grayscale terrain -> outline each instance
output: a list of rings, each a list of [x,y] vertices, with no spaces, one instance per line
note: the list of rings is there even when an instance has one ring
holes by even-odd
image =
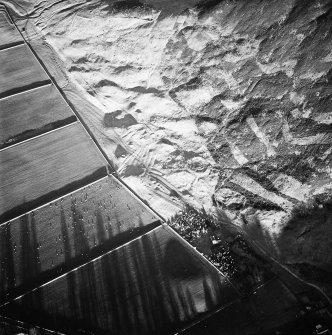
[[[81,329],[97,334],[159,334],[163,333],[207,334],[313,334],[318,323],[332,331],[332,4],[330,0],[144,0],[140,1],[82,0],[0,0],[3,15],[0,19],[0,133],[1,192],[0,259],[2,263],[0,315],[56,331],[75,333],[82,319],[90,320]],[[31,246],[39,251],[28,256],[40,260],[30,268],[30,276],[24,276],[24,254]],[[44,323],[23,310],[43,311]],[[187,264],[184,274],[171,271],[168,260],[178,269]],[[65,239],[55,245],[52,237],[61,235]],[[79,227],[65,232],[72,220]],[[11,254],[14,243],[20,244],[19,252]],[[152,303],[161,305],[159,312],[153,312]],[[67,297],[60,301],[56,297],[59,292]],[[98,301],[100,305],[95,316],[92,312]],[[177,256],[171,246],[185,257]],[[48,251],[38,247],[40,242]],[[28,242],[24,237],[30,231]]]

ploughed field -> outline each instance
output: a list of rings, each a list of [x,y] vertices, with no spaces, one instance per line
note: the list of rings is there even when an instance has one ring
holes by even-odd
[[[112,176],[107,176],[98,181],[21,216],[0,226],[0,304],[10,297],[15,297],[29,289],[33,289],[42,283],[66,272],[83,263],[136,237],[150,229],[160,224],[159,218],[152,213],[144,204],[140,202]]]
[[[21,43],[23,43],[23,39],[18,31],[14,25],[11,21],[4,7],[0,5],[0,37],[1,35],[0,42],[0,50],[4,48],[12,46]]]
[[[0,192],[0,220],[3,222],[37,206],[49,201],[75,189],[75,185],[81,185],[83,179],[91,181],[107,174],[102,156],[98,152],[80,124],[76,122],[60,129],[4,149],[0,151],[0,173],[1,177]]]
[[[6,49],[0,50],[0,98],[32,88],[37,87],[43,84],[51,82],[50,80],[45,72],[33,55],[28,47],[25,45],[19,45]]]
[[[18,142],[43,133],[72,122],[76,121],[76,117],[59,94],[53,84],[40,87],[4,98],[0,100],[0,148],[2,148]]]
[[[178,330],[194,319],[214,308],[227,305],[239,296],[237,292],[224,277],[203,258],[197,257],[197,253],[167,226],[163,225],[135,240],[73,270],[62,276],[19,298],[15,301],[1,308],[0,312],[13,318],[35,320],[41,325],[45,324],[54,329],[70,333],[79,328],[102,334],[169,334]]]

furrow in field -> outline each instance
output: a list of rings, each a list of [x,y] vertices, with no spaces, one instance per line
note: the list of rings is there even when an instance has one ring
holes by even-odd
[[[0,149],[25,140],[35,136],[63,126],[72,122],[76,121],[76,117],[61,98],[52,84],[47,86],[39,87],[35,89],[11,96],[0,100]]]
[[[74,123],[68,126],[5,149],[0,151],[0,172],[1,177],[0,190],[0,219],[2,223],[9,219],[50,201],[83,185],[107,174],[105,164],[101,157],[79,123]]]
[[[1,65],[0,70],[0,98],[3,98],[7,96],[50,83],[50,79],[49,78],[35,58],[34,58],[29,49],[26,45],[19,45],[14,47],[0,51],[0,61]]]

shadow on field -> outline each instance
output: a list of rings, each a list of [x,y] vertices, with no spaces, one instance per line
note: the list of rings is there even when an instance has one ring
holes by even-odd
[[[289,221],[281,230],[278,235],[273,236],[265,229],[261,225],[257,218],[252,219],[244,227],[247,236],[264,250],[267,255],[271,256],[281,263],[285,265],[304,280],[317,285],[332,299],[332,256],[330,252],[330,248],[332,241],[332,203],[331,199],[318,196],[306,204],[302,202],[296,206]]]
[[[316,207],[325,209],[318,218],[316,209],[311,217],[306,216],[300,220],[301,215],[295,213],[287,228],[283,230],[279,236],[272,236],[260,223],[256,217],[243,217],[243,226],[236,225],[229,219],[224,211],[220,210],[217,220],[204,212],[188,207],[180,214],[172,219],[169,224],[200,251],[207,255],[206,257],[227,276],[242,296],[235,301],[204,321],[186,330],[183,334],[206,334],[210,335],[219,334],[221,329],[224,334],[240,335],[251,334],[274,334],[278,331],[282,334],[312,334],[317,323],[330,325],[331,320],[326,311],[329,305],[325,296],[318,290],[302,281],[270,258],[271,257],[282,263],[294,253],[301,258],[301,250],[307,252],[307,256],[313,257],[312,251],[302,247],[308,244],[321,225],[331,222],[326,212],[330,210],[325,202],[323,208],[320,203]],[[327,234],[325,241],[326,246],[330,245],[331,235]],[[299,266],[292,264],[292,270],[298,268],[295,272],[299,276]],[[309,272],[310,268],[305,264],[300,270]],[[325,248],[316,244],[311,250]],[[321,229],[321,233],[326,235],[327,227]],[[319,222],[313,223],[314,215]],[[324,252],[326,258],[330,257],[328,252]],[[329,277],[322,276],[327,283]]]
[[[77,269],[1,308],[0,313],[6,316],[72,334],[91,332],[95,334],[168,334],[174,332],[208,310],[210,311],[234,298],[234,293],[225,288],[218,273],[202,264],[177,238],[167,235],[166,242],[162,243],[164,228],[159,229],[107,254]],[[86,249],[87,243],[83,228],[78,226],[75,242],[83,253]],[[70,260],[70,253],[64,242],[64,256]],[[65,239],[68,233],[64,222],[62,234]],[[100,224],[100,239],[105,236]]]
[[[89,238],[81,213],[73,200],[71,206],[71,220],[66,219],[64,210],[60,207],[60,224],[61,234],[54,237],[54,244],[47,247],[41,247],[43,236],[37,238],[35,217],[33,212],[20,217],[18,228],[12,230],[10,222],[0,226],[0,262],[1,266],[0,279],[0,304],[5,303],[67,272],[128,242],[146,233],[152,229],[160,225],[160,221],[155,221],[148,225],[144,225],[140,219],[139,226],[130,230],[121,232],[121,221],[116,217],[116,223],[113,222],[112,229],[108,229],[107,222],[104,222],[100,208],[95,205],[96,227],[97,233],[92,242]],[[43,267],[40,260],[41,256],[46,257],[47,263],[43,262]],[[57,252],[57,259],[53,258],[55,248]],[[73,229],[69,235],[69,227]]]

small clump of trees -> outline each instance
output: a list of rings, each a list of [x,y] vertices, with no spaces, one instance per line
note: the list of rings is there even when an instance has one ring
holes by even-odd
[[[185,239],[192,244],[199,239],[209,234],[213,238],[212,230],[218,229],[217,223],[213,217],[209,215],[204,210],[199,211],[192,207],[187,205],[185,209],[180,213],[171,218],[167,223],[174,229]],[[216,238],[216,244],[211,249],[211,255],[204,255],[210,262],[226,275],[230,277],[234,275],[236,268],[234,260],[231,254],[230,246],[228,242],[218,241],[218,243]]]
[[[208,232],[209,228],[214,228],[215,224],[212,218],[204,211],[199,211],[188,205],[187,205],[181,213],[177,214],[170,219],[167,223],[174,229],[184,238],[190,243],[204,235]]]
[[[210,262],[216,267],[224,274],[230,278],[232,278],[236,272],[236,267],[235,262],[230,249],[230,244],[228,243],[222,243],[224,244],[220,244],[213,248],[213,252],[207,257]]]

